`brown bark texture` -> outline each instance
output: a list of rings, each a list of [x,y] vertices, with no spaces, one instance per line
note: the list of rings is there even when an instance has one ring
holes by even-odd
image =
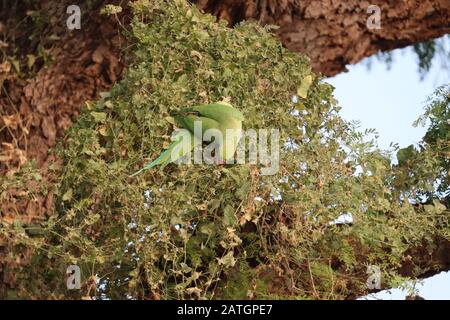
[[[400,48],[416,43],[425,41],[442,36],[450,32],[450,0],[373,0],[369,1],[353,0],[243,0],[195,0],[198,7],[223,19],[229,20],[230,26],[244,20],[254,19],[261,23],[280,26],[275,32],[279,36],[286,47],[292,50],[307,54],[310,58],[314,70],[328,76],[332,76],[346,70],[346,65],[355,63],[378,52]],[[378,6],[380,15],[380,28],[369,28],[368,23],[372,27],[377,11],[370,6]]]
[[[100,16],[97,10],[83,17],[83,26],[81,30],[63,31],[62,39],[46,50],[52,61],[48,66],[41,68],[29,78],[10,78],[7,64],[0,65],[0,77],[2,90],[0,94],[0,137],[0,174],[12,174],[27,161],[35,159],[43,177],[42,183],[52,182],[48,171],[48,165],[58,161],[49,152],[59,139],[63,139],[65,130],[70,127],[85,101],[97,99],[100,92],[109,90],[120,78],[124,66],[121,51],[127,45],[120,31],[126,23],[126,19],[120,23],[113,17]],[[355,63],[381,50],[390,50],[441,36],[450,32],[450,0],[375,0],[371,1],[341,0],[222,0],[198,0],[194,1],[199,8],[229,21],[230,26],[244,20],[254,19],[263,24],[279,25],[275,32],[289,49],[308,54],[315,71],[330,76],[344,71],[347,64]],[[46,198],[38,197],[15,203],[0,202],[1,219],[11,223],[20,212],[22,221],[29,222],[36,218],[41,219],[52,213],[53,193],[48,193]],[[410,257],[422,265],[432,267],[428,275],[450,269],[450,243],[437,239],[436,253],[430,256],[420,247]],[[65,9],[73,1],[42,1],[41,8],[64,23],[67,16]],[[381,10],[381,29],[367,29],[367,21],[371,15],[367,11],[368,5],[378,5]],[[14,275],[8,272],[9,262],[0,260],[0,290],[14,281]],[[29,33],[19,31],[16,45],[18,53],[39,44],[20,39],[28,39]],[[4,7],[0,13],[0,36],[8,32],[9,8]],[[414,271],[406,265],[401,268],[404,275],[411,275]],[[57,30],[45,30],[45,35],[62,32]],[[4,248],[0,240],[0,259]],[[59,29],[65,28],[65,24],[58,23]],[[21,256],[14,263],[21,263]],[[11,199],[20,196],[12,194]],[[104,1],[108,3],[121,1]]]

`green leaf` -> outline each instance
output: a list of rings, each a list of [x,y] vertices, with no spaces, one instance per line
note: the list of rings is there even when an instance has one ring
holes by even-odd
[[[228,205],[227,205],[224,210],[224,216],[223,220],[225,225],[231,226],[236,224],[237,223],[237,219],[235,215],[235,211],[232,206]]]
[[[181,268],[183,273],[188,273],[192,271],[192,268],[190,267],[185,263],[180,263]]]
[[[36,56],[31,54],[28,54],[27,57],[27,65],[28,69],[31,69],[35,63],[36,59]]]
[[[308,94],[308,92],[313,81],[313,76],[311,75],[307,75],[309,76],[304,77],[300,85],[297,90],[297,95],[302,98],[305,99],[307,98]]]
[[[98,112],[92,111],[91,114],[95,121],[98,122],[104,122],[106,120],[107,116],[107,114],[103,112]]]
[[[224,266],[228,268],[228,267],[232,267],[235,265],[236,261],[235,257],[234,259],[234,255],[233,251],[229,251],[225,256],[219,259],[219,258],[217,259],[219,264]]]
[[[400,165],[407,162],[407,160],[412,159],[415,153],[415,150],[413,145],[408,146],[408,147],[401,149],[397,152],[397,156],[398,162]]]
[[[73,189],[71,188],[69,188],[64,194],[62,198],[63,201],[68,201],[72,199],[73,193]]]

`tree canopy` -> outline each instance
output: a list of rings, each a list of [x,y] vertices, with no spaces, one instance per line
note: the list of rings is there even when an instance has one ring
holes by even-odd
[[[0,178],[1,202],[12,202],[54,194],[54,204],[45,218],[22,222],[19,213],[13,220],[1,219],[0,230],[3,252],[4,273],[20,285],[6,288],[3,294],[8,298],[74,298],[87,297],[124,299],[135,298],[162,299],[185,298],[249,298],[346,299],[367,293],[367,267],[376,265],[382,271],[382,287],[395,287],[404,281],[443,267],[436,251],[450,240],[450,214],[444,203],[448,199],[449,139],[448,117],[449,87],[441,87],[430,101],[424,119],[431,119],[429,130],[420,146],[391,151],[378,149],[367,133],[361,133],[340,117],[338,103],[333,97],[333,87],[312,71],[308,58],[285,49],[269,27],[262,27],[254,22],[243,22],[233,28],[181,0],[140,0],[130,4],[132,11],[131,29],[126,35],[130,44],[127,48],[128,65],[122,80],[98,100],[86,102],[79,117],[53,152],[61,160],[50,166],[53,179],[43,183],[35,163],[29,162],[17,172]],[[169,165],[162,171],[153,169],[133,179],[128,176],[167,146],[174,126],[170,113],[186,106],[227,99],[245,115],[244,129],[278,129],[280,133],[280,171],[274,175],[261,175],[262,165]],[[80,291],[68,291],[64,282],[68,265],[81,266],[83,287]],[[305,98],[297,96],[302,81],[310,75],[314,79]],[[425,261],[413,258],[416,251],[425,251],[420,257],[435,257]],[[351,216],[351,222],[338,222],[344,216]]]

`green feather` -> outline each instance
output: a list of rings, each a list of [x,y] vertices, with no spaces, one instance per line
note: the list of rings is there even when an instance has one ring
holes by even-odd
[[[202,123],[202,134],[208,130],[211,129],[219,129],[219,123],[215,120],[209,118],[197,116],[195,115],[189,115],[185,116],[175,116],[175,119],[178,124],[192,133],[195,133],[194,126],[197,121]],[[197,137],[200,138],[202,137]]]
[[[243,121],[244,117],[242,113],[230,104],[225,102],[216,102],[216,103],[204,105],[200,105],[192,107],[192,110],[199,112],[202,116],[213,119],[219,122],[232,118],[236,120]]]
[[[151,162],[147,164],[141,169],[129,176],[131,177],[135,176],[141,173],[158,165],[161,165],[161,170],[163,170],[169,163],[174,162],[186,155],[188,151],[190,151],[197,145],[202,142],[198,138],[194,137],[194,135],[190,132],[190,140],[186,142],[185,132],[180,132],[175,136],[174,140],[165,151],[162,152],[160,156]],[[189,145],[179,145],[183,143],[189,143]],[[178,146],[180,150],[175,150]],[[177,154],[173,152],[178,151]]]
[[[183,109],[172,116],[179,126],[188,130],[190,134],[189,146],[184,145],[174,154],[175,149],[181,143],[188,143],[180,136],[176,136],[173,143],[157,158],[132,175],[130,176],[135,176],[144,171],[152,168],[158,165],[163,169],[166,165],[179,159],[186,155],[186,148],[190,151],[197,145],[202,143],[202,137],[195,136],[195,122],[200,121],[202,125],[202,136],[208,130],[214,129],[218,130],[222,133],[223,139],[222,143],[218,146],[220,155],[223,160],[231,159],[235,154],[241,135],[242,124],[244,117],[240,111],[236,109],[230,104],[226,102],[217,102],[212,104],[200,105]]]

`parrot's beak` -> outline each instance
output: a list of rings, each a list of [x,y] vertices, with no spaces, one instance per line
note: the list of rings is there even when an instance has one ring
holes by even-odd
[[[224,164],[225,166],[225,161],[222,159],[218,159],[220,160],[216,160],[216,164],[219,165],[223,166]]]

